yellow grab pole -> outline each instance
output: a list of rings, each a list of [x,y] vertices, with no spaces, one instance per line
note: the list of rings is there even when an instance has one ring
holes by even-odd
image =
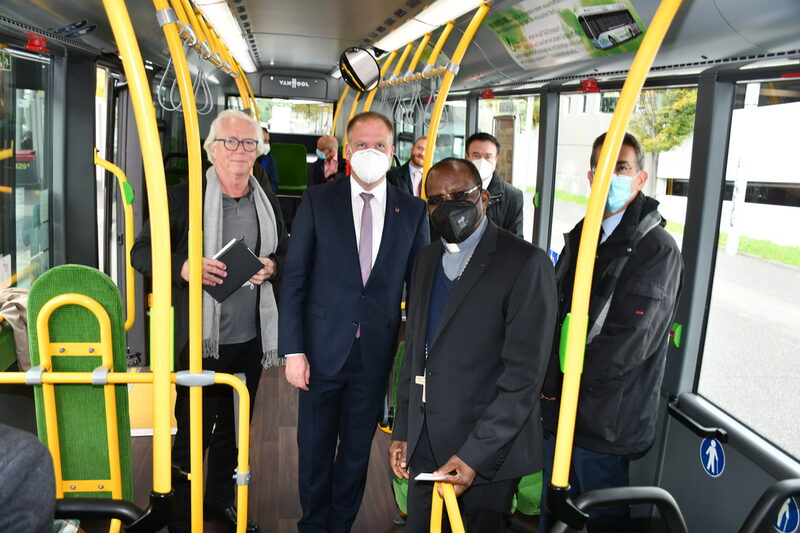
[[[653,60],[682,0],[662,0],[660,5],[644,37],[625,82],[600,154],[587,209],[579,247],[567,338],[566,355],[553,469],[551,485],[562,489],[567,487],[568,483],[578,397],[586,340],[589,300],[599,230],[611,176],[631,114]]]
[[[465,533],[465,531],[453,485],[449,483],[435,482],[432,492],[432,503],[430,529],[431,533],[440,533],[442,524],[443,499],[447,510],[448,519],[450,523],[452,533]],[[439,489],[441,486],[443,497],[439,495]]]
[[[117,166],[98,156],[98,151],[95,147],[94,152],[94,163],[112,173],[117,179],[123,200],[125,220],[125,224],[126,294],[126,312],[125,331],[130,331],[135,319],[135,284],[134,271],[130,259],[130,254],[134,241],[134,233],[133,210],[132,206],[134,199],[134,192],[127,179],[123,171]]]
[[[423,178],[420,189],[422,198],[426,199],[425,188],[428,171],[432,164],[441,117],[451,85],[455,77],[455,72],[460,64],[467,49],[479,27],[491,7],[488,2],[484,2],[477,9],[470,23],[459,42],[451,59],[451,63],[444,75],[441,87],[436,100],[427,134],[426,148],[424,160]]]
[[[378,85],[374,89],[370,91],[365,102],[363,110],[365,112],[370,110],[372,103],[377,91],[380,86],[380,82],[392,63],[398,52],[396,50],[390,53],[384,61],[380,71],[380,79]]]
[[[350,112],[348,116],[347,124],[355,115],[359,100],[362,93],[359,92],[355,94],[352,104]],[[342,147],[343,154],[346,153],[346,149],[348,142],[346,128],[345,131],[343,145],[343,149]]]
[[[429,33],[424,35],[415,53],[407,70],[407,74],[412,74],[416,67],[426,46],[427,46],[431,38],[431,34]]]
[[[215,373],[214,383],[227,385],[235,389],[239,399],[239,421],[238,463],[235,477],[237,481],[237,533],[246,533],[248,498],[248,489],[250,476],[249,461],[250,402],[249,391],[241,380],[229,374]]]
[[[123,62],[124,70],[130,89],[144,163],[151,229],[151,240],[153,263],[153,306],[151,310],[151,368],[153,372],[153,406],[170,406],[170,368],[172,360],[171,253],[166,189],[162,156],[154,107],[149,84],[138,45],[124,0],[102,0]],[[171,491],[171,456],[170,409],[154,409],[153,426],[153,491],[162,495]]]
[[[188,158],[189,209],[188,250],[189,284],[189,372],[194,373],[202,373],[202,303],[203,293],[202,286],[203,242],[202,219],[202,161],[199,126],[195,97],[190,73],[177,28],[175,24],[165,24],[163,28],[173,62],[182,103]],[[197,532],[202,531],[203,496],[202,389],[198,387],[191,387],[189,391],[190,413],[189,427],[190,433],[190,453],[192,529]],[[169,8],[167,0],[153,0],[156,9],[160,11]]]
[[[428,66],[433,67],[443,47],[451,32],[454,27],[454,22],[449,20],[445,25],[441,34],[428,59],[427,64]]]
[[[235,64],[240,76],[243,80],[247,90],[249,96],[252,102],[252,109],[254,113],[254,117],[256,121],[260,122],[260,118],[257,104],[255,95],[251,85],[246,75],[240,65],[236,62]]]
[[[336,109],[334,113],[330,135],[335,137],[336,127],[339,115],[345,101],[346,96],[348,93],[350,88],[349,85],[345,85],[339,100],[337,104]]]

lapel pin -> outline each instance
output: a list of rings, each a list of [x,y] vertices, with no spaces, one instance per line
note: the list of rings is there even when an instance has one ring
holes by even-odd
[[[399,207],[395,207],[395,210],[394,208],[395,213],[399,213],[400,212],[400,208]]]

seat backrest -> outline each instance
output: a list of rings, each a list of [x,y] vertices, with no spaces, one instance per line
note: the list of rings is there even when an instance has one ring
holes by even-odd
[[[308,173],[307,169],[306,152],[306,147],[300,144],[280,143],[271,143],[271,148],[270,153],[274,158],[276,162],[280,179],[280,193],[301,195],[307,186]]]
[[[55,393],[63,480],[109,479],[105,405],[103,386],[82,385],[55,385]],[[97,301],[106,311],[110,319],[114,366],[113,372],[126,372],[126,343],[123,306],[119,290],[110,278],[96,269],[81,265],[62,265],[50,269],[37,279],[31,288],[28,299],[28,333],[32,367],[40,364],[39,342],[36,325],[38,316],[43,306],[55,296],[68,293],[84,294]],[[94,314],[82,306],[66,305],[55,310],[49,319],[49,335],[52,342],[78,343],[97,342],[100,338],[100,328]],[[127,384],[115,385],[123,499],[133,501],[131,469],[131,443]],[[101,356],[53,357],[52,367],[54,372],[87,372],[101,366]],[[41,442],[47,443],[42,386],[34,386],[38,431]],[[67,497],[109,497],[109,492],[70,492]]]

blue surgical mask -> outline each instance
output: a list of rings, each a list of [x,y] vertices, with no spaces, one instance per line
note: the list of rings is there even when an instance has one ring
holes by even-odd
[[[615,212],[624,206],[632,196],[631,185],[634,177],[616,174],[612,174],[605,209],[608,212]]]
[[[319,159],[324,160],[327,158],[326,154],[322,151],[318,149],[316,149],[316,155],[317,155]]]

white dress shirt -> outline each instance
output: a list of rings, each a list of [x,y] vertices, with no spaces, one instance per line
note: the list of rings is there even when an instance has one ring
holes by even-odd
[[[380,246],[384,223],[386,207],[386,193],[387,187],[385,178],[375,187],[368,191],[363,189],[352,176],[350,177],[352,210],[357,248],[360,247],[361,219],[364,201],[359,194],[366,192],[373,195],[370,204],[372,215],[372,260],[371,265],[374,266]]]

